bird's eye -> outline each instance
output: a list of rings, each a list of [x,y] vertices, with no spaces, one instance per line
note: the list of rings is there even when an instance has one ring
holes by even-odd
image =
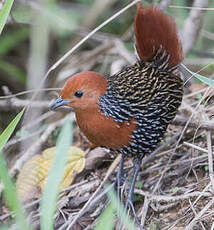
[[[74,96],[80,98],[82,97],[83,93],[83,91],[79,90],[75,92]]]

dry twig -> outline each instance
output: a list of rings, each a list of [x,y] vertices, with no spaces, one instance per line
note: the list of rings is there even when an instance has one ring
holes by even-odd
[[[213,155],[212,150],[211,135],[211,131],[207,131],[207,140],[208,156],[208,161],[209,171],[209,175],[212,187],[212,190],[214,194],[214,178],[213,163]]]
[[[193,227],[196,221],[198,221],[206,212],[214,203],[214,198],[212,198],[208,203],[195,217],[187,226],[185,229],[186,230],[192,230]]]
[[[63,229],[67,226],[66,230],[68,230],[72,228],[72,227],[81,216],[85,213],[85,209],[89,206],[92,201],[97,195],[101,189],[108,179],[109,177],[115,169],[119,163],[121,158],[121,155],[118,155],[117,157],[111,165],[108,170],[105,177],[100,185],[95,192],[86,203],[71,222],[69,221],[65,222],[65,224],[59,229]]]
[[[147,199],[151,201],[162,202],[174,202],[186,200],[190,198],[197,197],[197,196],[204,197],[212,197],[212,194],[209,192],[199,192],[197,191],[181,195],[177,195],[173,196],[169,195],[156,195],[149,193],[151,192],[142,191],[144,190],[135,189],[135,193],[143,196],[147,197]]]

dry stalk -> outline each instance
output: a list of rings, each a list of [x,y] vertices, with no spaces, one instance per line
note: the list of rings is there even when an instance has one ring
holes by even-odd
[[[192,204],[191,200],[189,199],[190,206],[195,216],[197,216],[197,213],[193,205]],[[203,230],[206,230],[204,226],[200,220],[199,222]]]
[[[185,229],[186,230],[192,230],[194,225],[196,221],[198,221],[206,212],[214,203],[214,198],[212,198],[204,208],[200,211],[188,225]]]
[[[214,179],[213,164],[213,157],[212,150],[211,135],[211,131],[207,131],[207,139],[208,155],[208,161],[209,171],[209,175],[212,187],[212,191],[214,194]]]
[[[183,130],[179,138],[175,147],[174,152],[178,147],[179,143],[181,140],[183,136],[186,131],[186,130],[189,125],[189,124],[193,118],[193,113],[192,113],[185,125]],[[207,96],[211,88],[212,87],[208,87],[207,89],[200,100],[195,108],[196,112],[197,111],[202,102]]]
[[[75,217],[71,222],[69,221],[65,222],[65,224],[64,225],[60,227],[60,229],[64,229],[67,226],[66,230],[68,230],[72,228],[72,227],[80,217],[84,214],[85,210],[90,204],[93,200],[98,194],[103,186],[106,182],[115,169],[119,163],[121,158],[121,155],[118,155],[117,157],[111,165],[108,170],[105,177],[100,185],[94,193]]]
[[[212,194],[209,192],[201,192],[197,191],[181,195],[172,196],[170,195],[156,195],[149,193],[151,192],[142,191],[144,190],[135,189],[135,193],[143,196],[147,197],[148,200],[158,202],[174,202],[186,200],[190,198],[197,197],[197,196],[204,197],[212,197]]]
[[[148,210],[150,201],[148,198],[148,196],[145,196],[143,207],[140,212],[141,219],[141,223],[142,229],[144,227],[145,223]]]
[[[187,142],[183,142],[183,146],[184,145],[191,148],[201,151],[203,153],[208,153],[208,150],[205,149],[195,145]]]

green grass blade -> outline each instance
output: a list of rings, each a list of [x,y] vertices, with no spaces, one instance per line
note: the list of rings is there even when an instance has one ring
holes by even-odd
[[[57,199],[58,196],[60,183],[62,178],[65,166],[67,159],[67,155],[69,148],[71,144],[72,136],[72,128],[71,123],[68,119],[64,125],[62,129],[58,138],[57,143],[55,155],[53,162],[47,181],[42,198],[41,205],[41,230],[52,230],[53,228],[53,223],[54,219],[53,218],[56,207]]]
[[[4,146],[7,142],[21,118],[24,112],[24,108],[14,119],[8,126],[0,136],[0,179],[4,186],[4,197],[8,206],[9,206],[9,209],[15,213],[16,224],[18,225],[19,229],[27,230],[29,229],[26,223],[23,209],[19,200],[17,197],[15,187],[10,177],[9,176],[6,164],[6,162],[2,153],[2,150]]]
[[[115,215],[114,216],[115,212],[115,211],[111,204],[111,202],[105,209],[102,213],[99,219],[98,223],[95,228],[94,230],[112,230],[114,229]]]
[[[14,1],[15,0],[6,0],[3,6],[3,7],[0,12],[0,34],[1,34],[5,24],[9,15],[12,5]]]
[[[16,190],[13,182],[9,176],[6,164],[6,162],[3,156],[2,152],[0,152],[0,177],[1,181],[4,185],[4,189],[3,194],[6,202],[10,210],[14,212],[15,216],[16,224],[18,225],[18,229],[23,230],[28,230],[30,229],[27,224],[25,218],[23,208],[16,194]]]
[[[195,73],[190,70],[183,64],[181,64],[181,71],[184,75],[185,73],[185,71],[192,76],[196,77],[197,79],[206,84],[210,86],[213,86],[214,88],[214,80],[210,79],[199,74]],[[183,71],[182,69],[183,67]]]
[[[130,218],[127,213],[126,213],[124,208],[120,201],[118,199],[113,189],[111,189],[108,193],[108,197],[110,201],[110,203],[105,209],[101,215],[98,221],[98,223],[94,229],[95,230],[108,230],[114,229],[114,222],[115,214],[117,214],[117,215],[120,220],[120,221],[125,228],[125,229],[129,230],[133,230],[137,229],[134,223]]]
[[[4,146],[7,142],[11,135],[15,129],[16,126],[20,120],[24,112],[24,108],[13,120],[3,132],[0,136],[0,151],[2,150]]]
[[[117,211],[118,219],[119,217],[120,221],[124,227],[128,230],[135,230],[137,229],[134,223],[129,216],[125,211],[124,207],[120,201],[118,199],[113,189],[109,191],[108,196],[111,202],[111,207],[112,205],[113,209]]]

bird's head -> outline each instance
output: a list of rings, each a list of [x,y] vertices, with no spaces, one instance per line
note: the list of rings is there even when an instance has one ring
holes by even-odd
[[[65,105],[71,107],[76,111],[92,109],[96,109],[98,101],[100,96],[104,94],[107,88],[107,82],[104,76],[101,75],[97,73],[88,71],[90,72],[84,72],[76,74],[69,78],[64,85],[59,98],[52,104],[50,108],[53,110],[61,106]]]

